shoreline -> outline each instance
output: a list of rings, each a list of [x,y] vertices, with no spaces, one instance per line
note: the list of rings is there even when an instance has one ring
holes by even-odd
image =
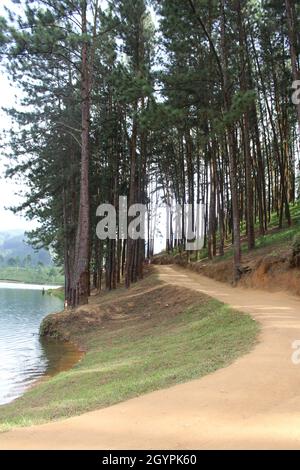
[[[61,354],[61,358],[56,365],[52,368],[48,365],[46,369],[43,374],[32,383],[21,395],[10,402],[11,403],[16,400],[23,397],[24,394],[37,386],[46,382],[57,375],[62,372],[66,372],[70,370],[80,362],[85,356],[86,352],[77,345],[73,341],[59,340],[61,339],[55,340],[51,338],[43,337],[39,335],[40,339],[48,341],[55,341],[60,348],[65,349],[64,354]]]
[[[56,376],[62,372],[66,372],[70,370],[80,362],[84,358],[86,351],[73,341],[64,339],[56,339],[49,337],[43,336],[39,333],[38,335],[41,342],[44,346],[53,347],[58,351],[59,349],[59,355],[55,359],[51,359],[51,355],[46,353],[46,357],[49,362],[41,376],[32,381],[27,387],[25,387],[20,395],[13,398],[7,403],[0,404],[0,408],[9,405],[22,398],[25,394]],[[42,325],[44,318],[41,322],[40,326]]]
[[[63,338],[55,338],[41,334],[41,328],[46,318],[58,314],[64,313],[64,309],[62,311],[46,315],[42,320],[40,324],[38,336],[42,345],[52,345],[61,350],[58,358],[52,359],[52,361],[48,351],[48,358],[49,362],[43,374],[35,381],[31,385],[19,398],[23,397],[25,393],[41,384],[45,383],[62,372],[66,372],[72,369],[83,359],[86,354],[86,350],[79,345],[75,340]]]
[[[46,289],[44,290],[58,289],[63,287],[60,283],[60,285],[43,284],[33,283],[28,283],[20,281],[4,280],[0,280],[0,288],[19,288],[37,290],[41,290]]]
[[[49,314],[49,312],[41,321],[38,326],[37,335],[39,339],[46,362],[43,370],[34,378],[27,383],[22,384],[18,393],[10,393],[6,396],[9,401],[0,404],[0,408],[7,406],[22,398],[27,392],[55,376],[61,372],[65,372],[73,368],[77,363],[81,361],[84,355],[84,351],[72,341],[63,341],[42,337],[40,333],[40,328],[43,321]],[[45,290],[45,295],[49,289],[60,288],[61,286],[52,286],[44,284],[35,284],[23,283],[16,281],[6,281],[0,280],[0,289],[12,289],[34,291],[38,292],[44,290]],[[61,306],[63,309],[63,301]]]

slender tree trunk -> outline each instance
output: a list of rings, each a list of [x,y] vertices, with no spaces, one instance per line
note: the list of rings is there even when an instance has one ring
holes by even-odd
[[[136,191],[136,167],[137,145],[137,131],[138,133],[137,124],[137,119],[138,118],[134,117],[133,127],[130,145],[130,154],[131,158],[130,169],[130,176],[129,199],[129,207],[135,203]],[[135,245],[134,241],[128,236],[127,245],[126,257],[125,278],[125,284],[128,289],[131,285],[134,259],[134,249]],[[136,101],[135,110],[135,114],[137,111],[138,103]],[[129,222],[131,220],[129,217]]]
[[[247,229],[248,249],[251,250],[255,247],[255,237],[253,213],[253,195],[252,172],[252,162],[250,140],[250,132],[249,111],[246,110],[243,117],[243,129],[244,145],[245,167],[246,192],[247,204],[247,213],[246,217],[247,225]],[[241,70],[240,79],[241,89],[244,93],[248,91],[249,87],[248,85],[249,73],[247,78],[246,70],[247,60],[246,39],[246,35],[244,27],[242,12],[241,1],[237,0],[236,6],[238,21],[240,60],[240,66]]]
[[[300,79],[300,74],[298,64],[297,55],[297,51],[298,47],[297,42],[296,21],[295,8],[291,0],[285,0],[286,10],[287,15],[288,31],[290,47],[290,52],[292,68],[293,78],[295,81]],[[300,103],[296,104],[298,120],[299,130],[300,133]]]
[[[81,107],[82,119],[81,154],[80,198],[78,224],[76,240],[75,269],[74,268],[73,290],[75,291],[73,295],[73,306],[84,304],[88,303],[89,285],[90,235],[90,210],[89,187],[89,134],[90,112],[90,75],[88,59],[88,42],[84,37],[87,33],[87,0],[82,0],[82,33],[83,37],[82,54],[82,64],[81,95],[82,103]]]
[[[241,254],[240,227],[240,216],[238,198],[237,167],[237,158],[235,136],[233,125],[230,123],[227,127],[229,150],[229,166],[231,190],[232,212],[233,237],[234,253],[234,274],[233,278],[235,283],[239,280],[240,276]],[[230,109],[229,83],[228,74],[228,64],[226,42],[226,25],[225,4],[225,0],[221,0],[221,7],[222,11],[221,16],[221,41],[222,59],[223,81],[224,108],[227,113]]]

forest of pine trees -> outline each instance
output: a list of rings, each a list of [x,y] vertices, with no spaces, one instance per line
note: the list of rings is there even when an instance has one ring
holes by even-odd
[[[231,239],[234,247],[234,278],[238,280],[241,270],[241,229],[245,227],[249,251],[255,247],[256,237],[267,233],[272,213],[277,212],[280,227],[292,224],[290,206],[298,197],[300,106],[292,102],[292,83],[300,79],[300,4],[295,0],[20,0],[0,21],[1,62],[13,84],[21,91],[21,102],[7,112],[13,123],[9,137],[10,176],[21,175],[27,181],[28,189],[23,205],[14,208],[39,221],[39,228],[30,234],[34,246],[54,247],[58,263],[64,266],[66,299],[71,306],[86,303],[92,287],[115,289],[123,279],[127,287],[142,277],[145,259],[153,256],[152,222],[148,224],[148,240],[99,240],[96,235],[97,207],[102,203],[114,204],[118,213],[119,196],[128,196],[128,204],[139,203],[148,205],[150,216],[153,200],[160,199],[167,205],[171,199],[181,204],[203,203],[205,207],[205,241],[210,259],[223,254],[226,240]],[[170,252],[184,245],[184,226],[182,241],[169,240],[167,248]]]

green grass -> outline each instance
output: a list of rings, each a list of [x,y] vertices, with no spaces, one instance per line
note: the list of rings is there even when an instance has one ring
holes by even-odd
[[[59,268],[55,267],[49,267],[42,266],[38,267],[28,267],[24,268],[20,267],[0,267],[0,280],[14,281],[19,282],[39,284],[54,284],[60,285],[64,283],[64,278]]]
[[[290,246],[295,236],[300,233],[300,203],[290,205],[291,216],[293,224],[289,228],[285,220],[282,229],[278,229],[279,222],[279,218],[276,213],[272,214],[268,229],[270,231],[263,236],[257,236],[255,250],[267,247],[274,247],[275,251],[279,246]],[[217,263],[221,261],[224,261],[233,257],[233,247],[231,246],[225,252],[224,256],[215,258],[213,262]],[[198,259],[201,260],[209,255],[206,248],[202,250]],[[245,240],[241,245],[242,253],[248,253],[248,248],[247,243]],[[241,236],[246,236],[245,225],[241,227]],[[196,261],[195,257],[190,260]],[[258,223],[255,228],[258,230]],[[227,243],[231,243],[228,240]]]
[[[283,222],[283,227],[279,230],[279,218],[277,213],[273,213],[268,227],[269,232],[262,236],[258,236],[256,239],[256,245],[255,249],[258,249],[268,247],[272,247],[276,248],[282,246],[290,246],[295,236],[300,233],[300,203],[298,202],[293,205],[290,205],[290,210],[292,221],[292,226],[288,227],[285,219]],[[230,245],[222,257],[217,257],[212,261],[215,263],[229,259],[233,257],[233,248],[231,245],[231,240],[227,240],[227,245]],[[203,248],[197,256],[192,254],[190,259],[192,262],[199,261],[207,258],[208,254],[207,248]],[[243,241],[241,245],[242,253],[248,253],[247,241]],[[246,233],[245,222],[241,226],[241,236],[246,238]],[[175,256],[179,253],[175,249],[174,252],[169,255],[171,256]],[[260,229],[258,223],[256,225],[256,230]],[[160,254],[165,255],[166,251]]]
[[[149,319],[141,318],[136,321],[129,321],[112,329],[107,327],[85,334],[84,339],[88,351],[80,363],[70,370],[62,373],[36,386],[15,402],[0,408],[0,429],[3,431],[15,426],[24,426],[64,418],[117,403],[148,392],[201,377],[228,365],[238,357],[248,352],[255,343],[258,331],[258,324],[247,315],[237,313],[227,306],[215,300],[205,297],[175,316],[155,317]],[[154,306],[153,311],[159,309]]]
[[[300,204],[296,204],[290,206],[291,215],[293,223],[289,228],[285,221],[282,229],[278,229],[279,219],[277,214],[272,214],[271,219],[269,226],[269,231],[266,235],[257,237],[256,240],[256,249],[268,247],[272,247],[276,248],[283,245],[286,246],[290,246],[296,234],[300,233]],[[233,250],[231,247],[225,254],[222,258],[217,258],[217,260],[224,260],[229,258],[233,256]],[[242,252],[245,253],[248,251],[247,242],[243,242],[242,245]],[[245,236],[245,232],[241,234]]]
[[[63,301],[65,300],[65,293],[63,288],[60,288],[56,289],[51,289],[47,290],[47,294],[53,296],[57,297]]]

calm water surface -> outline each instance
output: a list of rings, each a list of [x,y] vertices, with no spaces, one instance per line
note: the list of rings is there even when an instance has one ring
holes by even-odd
[[[41,286],[25,286],[0,283],[0,405],[6,404],[18,397],[39,378],[46,374],[51,375],[57,371],[66,369],[78,360],[78,352],[71,346],[45,340],[41,341],[38,334],[41,321],[47,314],[62,310],[63,302],[54,296],[42,295]]]

